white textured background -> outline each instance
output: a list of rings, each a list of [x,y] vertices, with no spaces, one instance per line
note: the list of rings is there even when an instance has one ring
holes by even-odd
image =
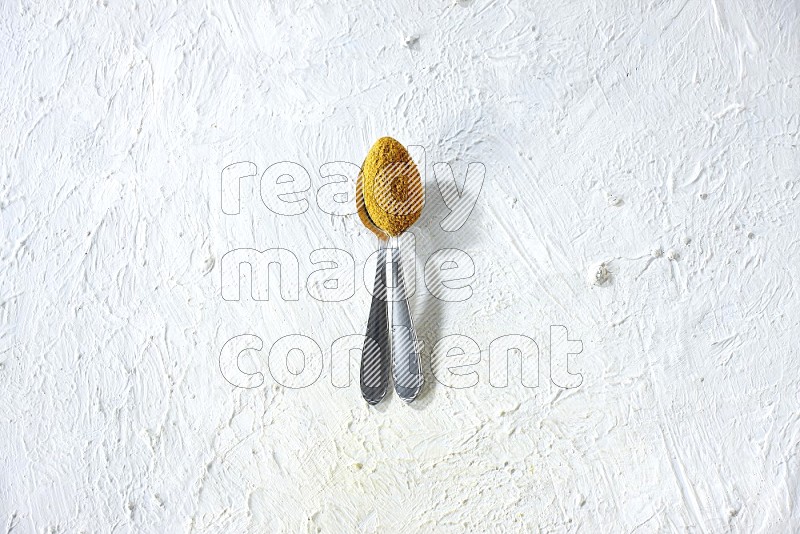
[[[583,532],[786,532],[800,529],[799,315],[800,5],[797,1],[695,0],[660,2],[381,2],[371,8],[338,1],[155,2],[106,0],[83,2],[8,0],[1,3],[0,168],[0,532],[301,532],[484,531],[503,521],[512,531]],[[278,337],[299,332],[314,338],[328,354],[336,337],[364,331],[369,299],[360,272],[376,241],[351,218],[335,219],[314,204],[321,163],[338,160],[358,163],[381,134],[426,147],[429,165],[444,160],[461,176],[470,161],[485,162],[488,175],[475,211],[460,232],[445,233],[437,226],[446,212],[434,188],[416,232],[420,266],[439,247],[460,247],[475,259],[474,295],[467,302],[439,305],[421,290],[413,303],[425,342],[447,334],[469,335],[483,348],[479,387],[456,391],[433,382],[412,408],[391,397],[376,410],[367,408],[356,386],[333,388],[328,368],[313,388],[283,389],[270,378],[257,389],[234,389],[219,372],[219,353],[227,339],[246,332],[260,336],[267,350]],[[319,303],[302,290],[298,302],[224,302],[220,295],[219,257],[235,247],[290,248],[300,259],[301,279],[311,271],[308,252],[323,245],[349,250],[359,267],[355,297],[344,303]],[[538,389],[489,387],[486,349],[494,337],[515,333],[532,336],[546,354],[550,324],[565,324],[585,348],[573,361],[585,381],[574,391],[543,384]],[[242,214],[228,217],[220,209],[220,172],[225,165],[249,159],[260,173],[277,160],[296,160],[312,172],[311,209],[296,218],[276,217],[260,203],[257,180],[242,182]],[[613,278],[604,288],[587,284],[587,272],[606,260]],[[266,370],[266,349],[249,363]]]

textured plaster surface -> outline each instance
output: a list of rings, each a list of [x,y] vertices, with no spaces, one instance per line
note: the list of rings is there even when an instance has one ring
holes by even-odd
[[[800,231],[800,5],[795,1],[694,0],[655,2],[405,2],[158,2],[8,1],[0,3],[0,229],[0,532],[488,532],[503,523],[509,531],[582,532],[787,532],[800,530],[800,362],[798,358]],[[317,206],[324,162],[360,162],[375,139],[386,134],[426,150],[427,206],[415,228],[417,291],[411,303],[425,349],[426,387],[417,403],[407,407],[392,394],[375,409],[360,399],[355,355],[350,386],[333,384],[330,346],[340,337],[365,332],[375,238],[353,216],[332,216]],[[221,259],[229,250],[279,248],[290,250],[300,262],[298,300],[222,299]],[[318,381],[302,390],[284,387],[269,372],[268,352],[279,337],[303,333],[319,345],[325,363]],[[513,366],[505,389],[489,384],[489,343],[509,333],[530,336],[542,350],[539,388],[525,388]],[[433,164],[450,163],[455,177],[464,177],[469,163],[482,162],[487,173],[474,209],[460,230],[446,233],[440,224],[449,212],[435,183]],[[309,171],[308,210],[294,217],[279,216],[265,207],[259,179],[270,164],[295,161]],[[476,265],[468,300],[441,303],[425,289],[424,263],[443,247],[463,250]],[[452,389],[430,375],[431,346],[453,333],[470,337],[480,350],[475,387]],[[342,302],[319,302],[310,294],[311,251],[336,247],[353,256],[352,297]],[[569,364],[584,380],[574,389],[557,388],[548,374],[551,325],[564,325],[584,349]],[[222,374],[219,355],[229,338],[256,335],[264,346],[241,357],[243,371],[264,373],[261,386],[234,388]],[[256,176],[241,180],[239,215],[222,213],[221,169],[244,160],[254,163]]]

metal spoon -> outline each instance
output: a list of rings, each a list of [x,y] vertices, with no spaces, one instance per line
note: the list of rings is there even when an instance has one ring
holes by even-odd
[[[371,405],[379,403],[385,396],[388,389],[390,348],[388,335],[389,329],[386,287],[386,249],[382,242],[378,254],[374,284],[365,340],[363,347],[360,374],[360,385],[363,398]],[[356,186],[356,203],[363,223],[378,236],[381,232],[371,219],[364,205],[362,178],[360,174]]]

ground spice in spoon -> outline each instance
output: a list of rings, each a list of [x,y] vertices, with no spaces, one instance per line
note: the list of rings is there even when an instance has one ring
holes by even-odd
[[[421,179],[417,168],[404,146],[390,136],[378,139],[367,154],[358,177],[356,200],[359,217],[364,225],[379,237],[384,240],[391,236],[398,236],[416,222],[421,213],[423,204],[423,188]]]

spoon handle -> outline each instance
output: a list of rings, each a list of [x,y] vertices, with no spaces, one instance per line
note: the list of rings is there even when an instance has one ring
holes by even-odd
[[[396,393],[404,402],[411,403],[418,395],[422,386],[423,378],[417,344],[417,339],[406,294],[401,262],[401,255],[398,240],[394,240],[396,245],[389,248],[390,275],[391,279],[388,289],[391,293],[390,338],[393,372]]]
[[[386,292],[386,255],[385,248],[381,247],[378,253],[377,264],[372,299],[370,308],[365,342],[363,348],[360,372],[360,382],[362,395],[367,402],[372,405],[376,404],[382,400],[387,392],[389,380],[389,361],[390,349],[388,335],[388,318]]]

